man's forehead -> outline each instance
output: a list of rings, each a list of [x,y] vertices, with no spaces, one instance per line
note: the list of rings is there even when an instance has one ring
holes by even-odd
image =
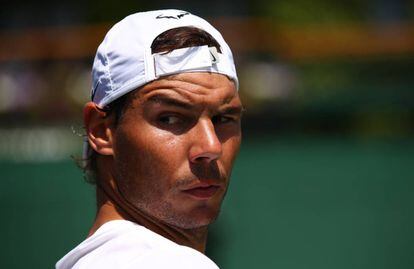
[[[189,102],[196,102],[202,100],[210,100],[224,104],[230,103],[233,99],[238,99],[238,93],[236,88],[234,82],[224,75],[212,73],[181,73],[178,74],[159,79],[148,84],[143,87],[136,92],[137,97],[141,99],[141,101],[150,100],[154,100],[157,96],[162,97],[168,97],[180,99]]]

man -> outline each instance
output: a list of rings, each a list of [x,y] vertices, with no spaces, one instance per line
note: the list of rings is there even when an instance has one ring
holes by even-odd
[[[117,23],[108,33],[97,51],[92,72],[93,79],[92,100],[84,107],[84,120],[87,136],[86,152],[87,166],[95,175],[98,209],[96,218],[87,239],[70,252],[57,263],[58,268],[218,268],[213,262],[202,254],[205,249],[208,225],[216,219],[229,182],[231,170],[241,142],[240,122],[242,107],[237,91],[238,81],[230,49],[218,31],[202,19],[187,12],[176,10],[161,10],[134,14]]]

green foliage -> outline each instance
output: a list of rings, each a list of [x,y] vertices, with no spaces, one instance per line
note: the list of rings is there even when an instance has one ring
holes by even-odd
[[[293,24],[323,23],[330,22],[340,23],[345,22],[351,22],[364,20],[364,13],[366,9],[366,5],[365,1],[349,0],[351,1],[340,1],[318,0],[314,1],[298,0],[291,0],[289,1],[270,1],[272,2],[262,1],[260,4],[260,13],[272,18],[279,22]]]
[[[87,10],[88,20],[92,22],[106,22],[111,21],[116,22],[133,13],[147,10],[154,9],[154,4],[151,5],[149,2],[144,1],[124,0],[122,2],[116,1],[106,0],[102,0],[98,3],[95,1],[85,2],[86,8]]]

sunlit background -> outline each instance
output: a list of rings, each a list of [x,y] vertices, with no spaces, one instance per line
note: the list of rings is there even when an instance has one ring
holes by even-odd
[[[52,268],[57,260],[84,239],[94,218],[95,204],[93,187],[84,182],[81,172],[72,159],[80,156],[82,136],[82,107],[90,95],[90,70],[95,51],[107,30],[117,21],[134,12],[163,8],[180,8],[205,17],[219,29],[233,49],[240,81],[240,93],[246,109],[243,122],[244,140],[233,174],[231,187],[219,219],[211,229],[207,253],[221,268],[346,269],[414,268],[414,88],[414,0],[358,0],[220,1],[131,1],[26,1],[1,2],[0,15],[0,197],[1,221],[0,268]]]

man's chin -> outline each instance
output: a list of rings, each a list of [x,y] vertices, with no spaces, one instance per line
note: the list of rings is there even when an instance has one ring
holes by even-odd
[[[219,212],[219,210],[206,209],[202,210],[196,210],[189,214],[184,214],[179,217],[176,216],[172,218],[167,219],[166,222],[178,228],[185,229],[195,229],[204,228],[211,224],[217,219]]]

